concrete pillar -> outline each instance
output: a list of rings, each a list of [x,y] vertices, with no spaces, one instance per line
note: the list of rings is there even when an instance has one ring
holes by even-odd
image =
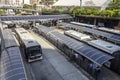
[[[94,25],[96,25],[96,17],[94,20]]]
[[[120,26],[120,21],[119,19],[118,26],[119,28]]]

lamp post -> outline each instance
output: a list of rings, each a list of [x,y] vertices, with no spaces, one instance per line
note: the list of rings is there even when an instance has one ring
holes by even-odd
[[[80,8],[82,8],[82,0],[80,0]]]
[[[24,0],[23,1],[22,3],[24,4]]]

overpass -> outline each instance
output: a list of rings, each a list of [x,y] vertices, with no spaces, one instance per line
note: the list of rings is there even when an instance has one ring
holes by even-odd
[[[53,20],[66,19],[72,19],[72,17],[71,16],[66,14],[61,14],[63,15],[36,15],[38,16],[34,15],[30,15],[20,16],[0,16],[0,21],[13,21],[26,20],[45,20],[45,19],[49,20]]]

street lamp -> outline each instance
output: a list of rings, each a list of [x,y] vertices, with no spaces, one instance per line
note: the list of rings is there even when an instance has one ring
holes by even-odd
[[[82,0],[80,0],[80,8],[82,8]]]
[[[23,0],[23,4],[24,4],[24,0]]]

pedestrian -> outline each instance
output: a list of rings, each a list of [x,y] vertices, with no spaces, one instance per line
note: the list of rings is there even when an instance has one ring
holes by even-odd
[[[93,63],[90,63],[89,66],[89,70],[90,74],[93,74]]]
[[[76,52],[75,57],[77,60],[78,58],[78,54]]]

